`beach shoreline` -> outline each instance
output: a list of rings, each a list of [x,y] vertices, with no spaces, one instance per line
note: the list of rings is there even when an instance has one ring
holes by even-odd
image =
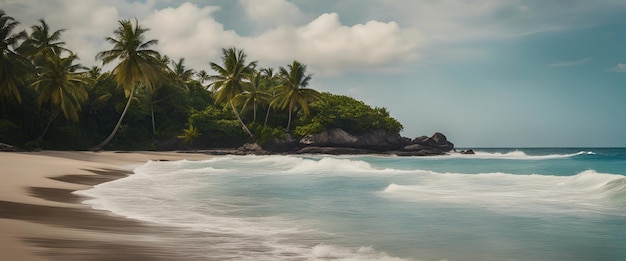
[[[131,175],[133,169],[151,160],[204,160],[213,156],[201,153],[155,152],[124,152],[50,151],[41,152],[0,152],[0,163],[2,170],[0,174],[0,229],[0,251],[7,260],[80,260],[96,258],[98,260],[155,260],[175,258],[161,248],[141,241],[142,238],[149,238],[152,233],[161,233],[158,227],[117,216],[105,211],[95,210],[89,206],[81,203],[85,198],[71,192],[86,189],[99,184]]]

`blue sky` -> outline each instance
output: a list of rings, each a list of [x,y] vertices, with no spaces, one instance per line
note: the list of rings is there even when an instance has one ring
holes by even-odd
[[[137,18],[141,24],[151,29],[150,36],[160,41],[156,49],[175,59],[183,56],[191,68],[208,70],[209,62],[218,61],[221,48],[234,46],[245,49],[251,60],[258,60],[263,67],[285,66],[295,59],[307,65],[314,76],[310,88],[352,96],[374,106],[385,107],[404,125],[403,136],[414,137],[441,131],[459,147],[475,147],[626,146],[626,12],[626,0],[513,0],[509,1],[491,0],[316,0],[224,0],[200,1],[156,0],[142,1],[0,0],[0,7],[28,28],[43,17],[53,29],[67,28],[64,38],[69,48],[78,52],[84,65],[95,65],[94,54],[111,47],[102,40],[115,29],[119,19]]]

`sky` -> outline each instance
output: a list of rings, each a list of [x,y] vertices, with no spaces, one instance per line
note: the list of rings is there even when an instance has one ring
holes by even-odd
[[[146,0],[142,1],[120,0],[97,1],[93,0],[0,0],[0,8],[21,23],[21,29],[28,29],[43,18],[53,30],[64,28],[63,38],[67,47],[78,54],[84,66],[101,65],[95,58],[95,53],[112,48],[105,40],[117,28],[119,20],[136,18],[142,26],[149,28],[147,37],[160,42],[153,48],[173,59],[184,58],[188,67],[210,72],[209,62],[220,63],[221,48],[237,47],[246,51],[249,61],[256,60],[262,68],[285,66],[296,60],[306,65],[313,77],[308,87],[321,91],[350,96],[376,107],[384,107],[405,126],[402,135],[409,138],[441,132],[458,147],[626,147],[626,0],[286,0]]]

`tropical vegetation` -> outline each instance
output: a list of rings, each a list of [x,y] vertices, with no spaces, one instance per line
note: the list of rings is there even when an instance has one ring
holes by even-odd
[[[245,51],[235,47],[223,48],[220,61],[208,63],[206,68],[188,68],[183,57],[172,60],[167,55],[157,51],[158,39],[146,39],[147,29],[137,20],[121,20],[111,36],[103,37],[110,45],[95,56],[101,65],[88,67],[81,65],[79,55],[71,50],[63,40],[65,29],[56,29],[43,19],[25,31],[17,31],[19,22],[0,9],[0,142],[28,149],[105,149],[109,150],[200,149],[235,147],[248,142],[264,143],[274,138],[290,135],[296,138],[331,128],[341,128],[356,135],[376,128],[398,133],[403,127],[383,108],[373,108],[350,97],[319,92],[309,87],[313,77],[307,73],[307,66],[297,61],[279,68],[260,68],[257,61],[249,61]],[[113,69],[104,72],[104,65]]]

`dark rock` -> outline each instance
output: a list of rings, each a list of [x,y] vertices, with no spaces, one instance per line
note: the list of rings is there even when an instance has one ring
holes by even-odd
[[[401,151],[396,152],[394,153],[398,156],[433,156],[444,155],[447,153],[440,150],[424,149],[420,149],[422,150],[406,151]]]
[[[347,155],[364,154],[368,154],[373,152],[365,149],[346,147],[328,147],[308,146],[310,147],[305,147],[296,152],[299,154],[321,154],[338,155],[342,155],[349,154]]]
[[[17,152],[24,151],[12,145],[1,143],[0,144],[0,152]]]
[[[399,156],[428,156],[443,155],[450,151],[454,149],[454,145],[450,142],[447,139],[443,134],[439,133],[435,133],[432,137],[423,136],[415,138],[416,139],[412,140],[410,145],[406,146],[396,153]]]
[[[358,137],[358,141],[356,143],[356,147],[369,149],[381,151],[392,150],[396,150],[402,148],[410,143],[410,139],[403,137],[401,137],[399,133],[393,133],[387,132],[383,130],[372,130],[374,131],[369,131],[362,135]]]
[[[289,133],[285,137],[278,139],[274,139],[260,146],[256,145],[245,145],[238,149],[236,153],[243,154],[293,153],[306,154],[329,154],[333,155],[348,154],[394,153],[401,156],[425,156],[442,155],[454,149],[454,145],[441,133],[436,133],[431,137],[424,136],[418,137],[413,140],[400,136],[399,133],[392,133],[381,130],[372,130],[360,135],[352,134],[338,128],[324,131],[320,133],[308,135],[296,142]]]
[[[320,133],[307,135],[300,140],[300,143],[309,146],[347,146],[355,144],[359,138],[341,129],[336,128],[324,131]]]
[[[447,140],[446,136],[441,133],[437,132],[431,137],[423,136],[415,138],[411,143],[411,145],[405,147],[404,150],[418,150],[428,148],[436,150],[440,150],[444,152],[448,152],[454,149],[454,144]],[[421,145],[419,146],[412,146],[414,145]]]
[[[463,154],[468,154],[473,155],[476,153],[471,149],[467,150],[464,150],[459,153]]]
[[[303,145],[321,147],[350,147],[359,149],[374,150],[378,151],[395,150],[399,149],[409,144],[410,140],[401,136],[397,133],[390,133],[383,130],[375,130],[369,131],[361,135],[353,135],[341,129],[331,129],[320,133],[308,135],[302,138],[299,142]]]
[[[302,147],[302,145],[297,142],[291,135],[287,133],[284,137],[280,138],[275,138],[263,144],[262,147],[264,150],[274,152],[289,152],[296,151]]]
[[[246,143],[237,149],[238,154],[246,154],[265,155],[270,153],[266,151],[261,147],[261,146],[256,143]]]

